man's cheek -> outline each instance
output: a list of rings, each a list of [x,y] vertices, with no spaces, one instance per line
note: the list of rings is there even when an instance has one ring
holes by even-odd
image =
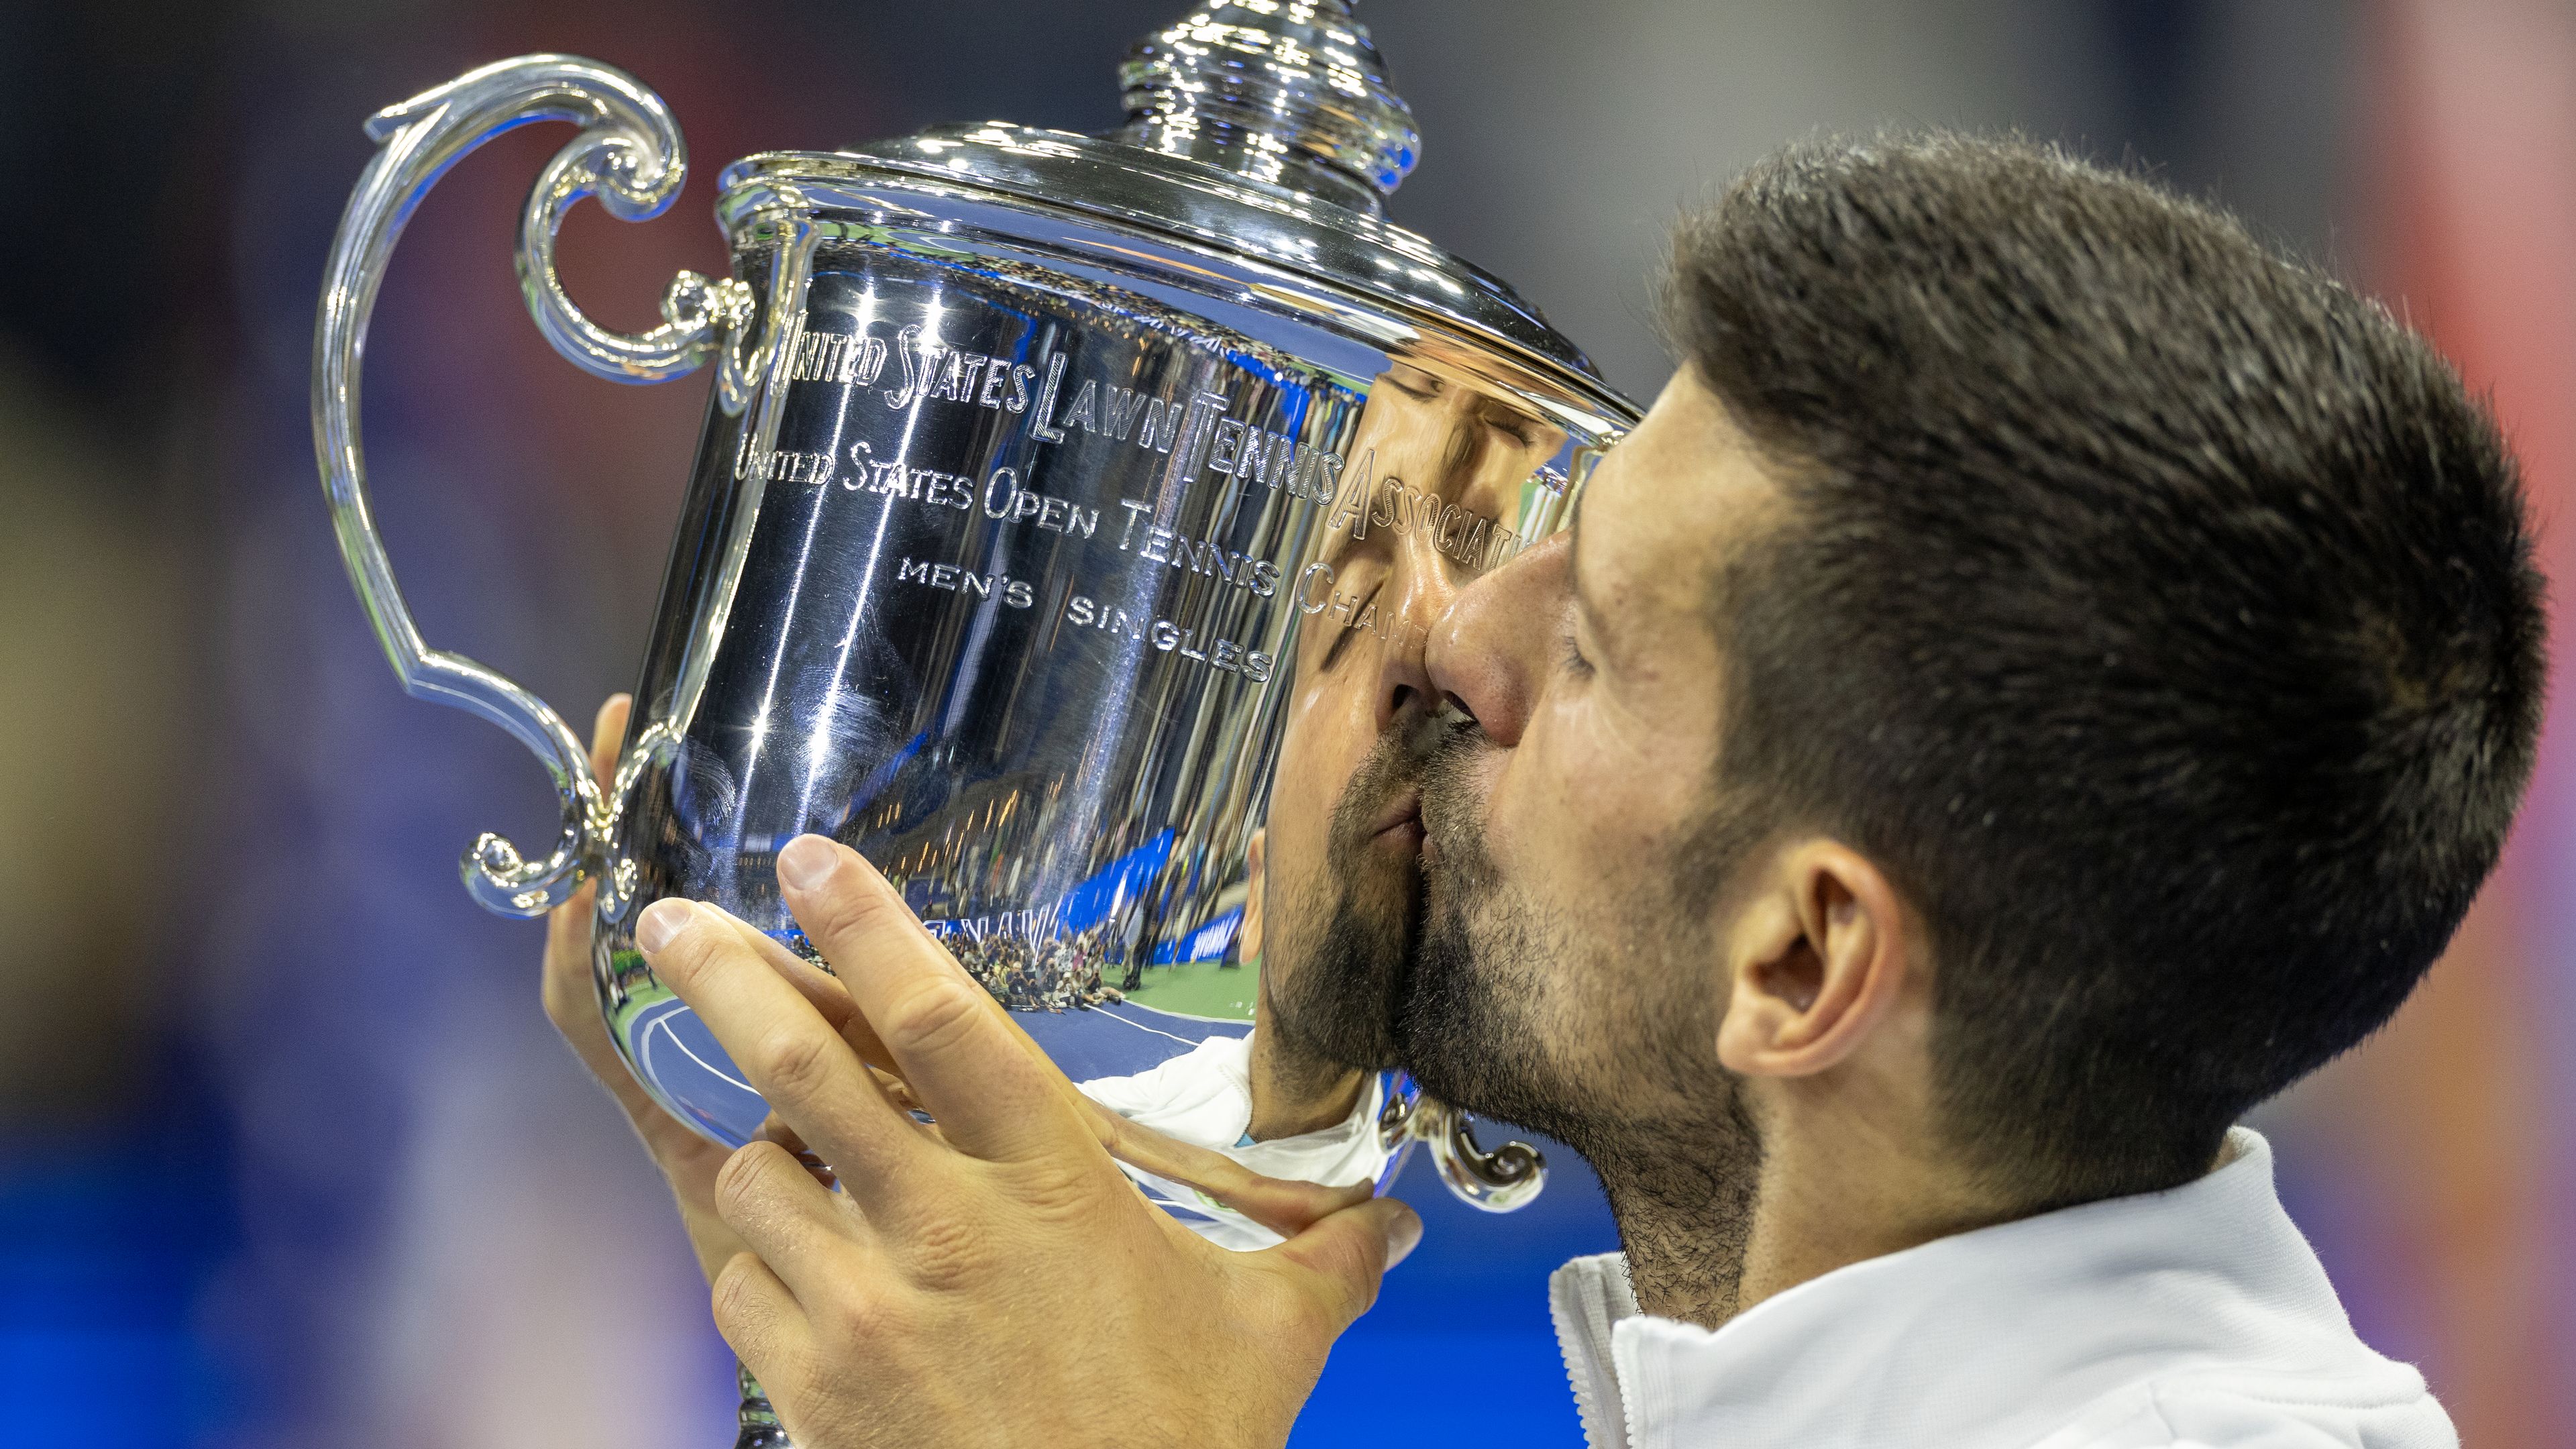
[[[1293,854],[1320,849],[1332,809],[1342,797],[1353,775],[1355,762],[1347,753],[1322,748],[1322,731],[1310,731],[1302,738],[1294,731],[1284,743],[1276,770],[1267,822],[1275,852],[1284,848]]]
[[[1599,788],[1580,740],[1559,729],[1526,743],[1503,780],[1497,782],[1497,816],[1509,815],[1517,832],[1528,834],[1539,844],[1585,831],[1604,804],[1594,792]]]
[[[1553,753],[1544,817],[1568,851],[1601,859],[1606,866],[1625,867],[1657,849],[1675,824],[1689,816],[1689,803],[1706,790],[1702,775],[1681,758],[1661,758],[1643,763],[1616,747],[1566,731],[1559,732],[1563,747]]]

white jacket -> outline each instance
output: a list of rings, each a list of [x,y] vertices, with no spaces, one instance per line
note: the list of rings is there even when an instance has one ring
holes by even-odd
[[[2322,1267],[2275,1197],[2270,1149],[2258,1134],[2237,1128],[2223,1164],[2204,1178],[2168,1192],[2101,1201],[1954,1236],[1836,1270],[1763,1301],[1714,1331],[1640,1313],[1617,1254],[1575,1260],[1551,1279],[1551,1306],[1589,1444],[1596,1449],[1878,1449],[2457,1449],[2457,1434],[2415,1368],[2383,1358],[2356,1338]]]

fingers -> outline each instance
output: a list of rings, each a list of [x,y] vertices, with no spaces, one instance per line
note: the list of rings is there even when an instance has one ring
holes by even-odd
[[[700,1141],[655,1103],[620,1057],[602,1015],[592,971],[593,891],[587,884],[573,898],[550,915],[540,994],[547,1016],[595,1079],[610,1092],[667,1173],[677,1170],[669,1151],[674,1144]]]
[[[1421,1239],[1422,1221],[1409,1206],[1393,1198],[1377,1198],[1332,1214],[1286,1242],[1261,1254],[1286,1280],[1293,1294],[1324,1314],[1336,1334],[1372,1306],[1384,1273],[1409,1254]]]
[[[912,1121],[891,1105],[855,1052],[795,987],[717,911],[677,898],[655,902],[639,916],[636,939],[658,977],[689,1005],[776,1113],[833,1166],[864,1208],[885,1177],[932,1170],[927,1146]]]
[[[595,886],[585,884],[570,900],[550,913],[541,976],[541,999],[548,1017],[594,1075],[604,1083],[642,1129],[660,1113],[617,1056],[600,1011],[592,961]],[[606,777],[613,769],[627,719],[628,696],[613,695],[598,712],[591,755],[594,768]]]
[[[586,885],[575,896],[549,914],[541,993],[549,1018],[597,1072],[602,1067],[596,1051],[609,1045],[598,1012],[591,975],[590,953],[592,942],[594,888]],[[630,712],[631,696],[622,693],[610,695],[595,716],[590,753],[591,768],[603,784],[611,782]]]
[[[731,1154],[716,1176],[715,1195],[719,1216],[801,1300],[813,1300],[834,1281],[836,1266],[846,1264],[846,1250],[859,1240],[861,1225],[787,1148],[774,1141],[755,1141]]]
[[[835,1188],[839,1182],[828,1165],[805,1144],[802,1138],[774,1113],[770,1113],[753,1136],[755,1141],[775,1144],[790,1154],[815,1182],[827,1189]]]
[[[1284,1237],[1294,1237],[1330,1214],[1369,1200],[1373,1186],[1365,1182],[1336,1188],[1310,1182],[1283,1180],[1261,1175],[1219,1152],[1185,1142],[1133,1122],[1076,1093],[1101,1145],[1114,1157],[1134,1167],[1190,1186]]]
[[[592,940],[594,887],[585,883],[572,898],[549,913],[541,979],[541,996],[550,1021],[588,1057],[587,1037],[597,1035],[605,1045],[605,1029],[599,1018],[591,977],[590,958]]]
[[[850,997],[842,981],[799,956],[781,942],[718,908],[708,907],[723,915],[739,935],[808,1001],[870,1066],[891,1069],[894,1059]]]
[[[894,1067],[894,1058],[839,979],[738,918],[732,918],[738,930],[789,983],[795,986],[869,1066],[892,1102],[904,1112],[926,1111]],[[986,994],[989,1009],[1060,1090],[1078,1103],[1093,1106],[1010,1016],[1006,1008]]]
[[[921,925],[887,881],[857,853],[823,837],[807,835],[790,842],[777,858],[782,894],[809,938],[819,947],[902,1075],[950,1144],[986,1160],[1031,1159],[1062,1151],[1069,1143],[1087,1145],[1091,1132],[1063,1097],[1060,1075],[1041,1064],[993,1004],[990,994],[967,975]]]
[[[596,713],[590,751],[592,768],[599,782],[604,786],[612,782],[631,712],[632,697],[624,692],[610,695]]]
[[[781,1279],[752,1252],[736,1253],[714,1276],[710,1292],[713,1317],[719,1331],[742,1364],[765,1383],[784,1382],[783,1368],[811,1359],[812,1333],[801,1307]]]

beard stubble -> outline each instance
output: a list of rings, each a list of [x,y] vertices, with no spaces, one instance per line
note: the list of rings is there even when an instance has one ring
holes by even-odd
[[[1284,1069],[1318,1078],[1350,1069],[1381,1070],[1398,1066],[1393,1024],[1404,984],[1419,901],[1419,863],[1390,860],[1372,845],[1371,830],[1389,805],[1418,782],[1423,745],[1409,734],[1381,736],[1346,784],[1329,821],[1325,870],[1282,891],[1273,916],[1278,947],[1261,983],[1264,1021],[1276,1031],[1274,1045]],[[1322,922],[1309,939],[1296,923]]]
[[[1394,1023],[1396,1055],[1429,1093],[1470,1112],[1555,1137],[1586,1158],[1600,1177],[1619,1227],[1633,1286],[1648,1310],[1710,1323],[1731,1317],[1749,1231],[1762,1147],[1738,1078],[1715,1058],[1720,999],[1712,978],[1716,955],[1705,894],[1695,885],[1741,858],[1754,835],[1752,815],[1720,803],[1686,838],[1685,859],[1628,876],[1606,871],[1588,921],[1624,924],[1582,927],[1509,879],[1486,844],[1481,776],[1492,745],[1470,721],[1437,737],[1420,766],[1423,826],[1433,859],[1425,868],[1419,924]]]

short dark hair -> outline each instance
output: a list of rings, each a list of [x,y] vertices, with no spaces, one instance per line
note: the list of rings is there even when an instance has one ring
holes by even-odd
[[[1784,522],[1721,570],[1716,597],[1729,666],[1723,778],[1789,823],[1831,830],[1874,859],[1925,917],[1931,944],[1938,1109],[1949,1140],[1989,1181],[2034,1207],[2173,1185],[2206,1170],[2233,1120],[2383,1025],[2444,947],[2499,853],[2532,766],[2544,687],[2544,611],[2517,470],[2492,420],[2433,349],[2372,301],[2263,246],[2225,214],[2035,144],[1938,134],[1799,145],[1758,166],[1675,232],[1663,319],[1680,352],[1783,480]]]

